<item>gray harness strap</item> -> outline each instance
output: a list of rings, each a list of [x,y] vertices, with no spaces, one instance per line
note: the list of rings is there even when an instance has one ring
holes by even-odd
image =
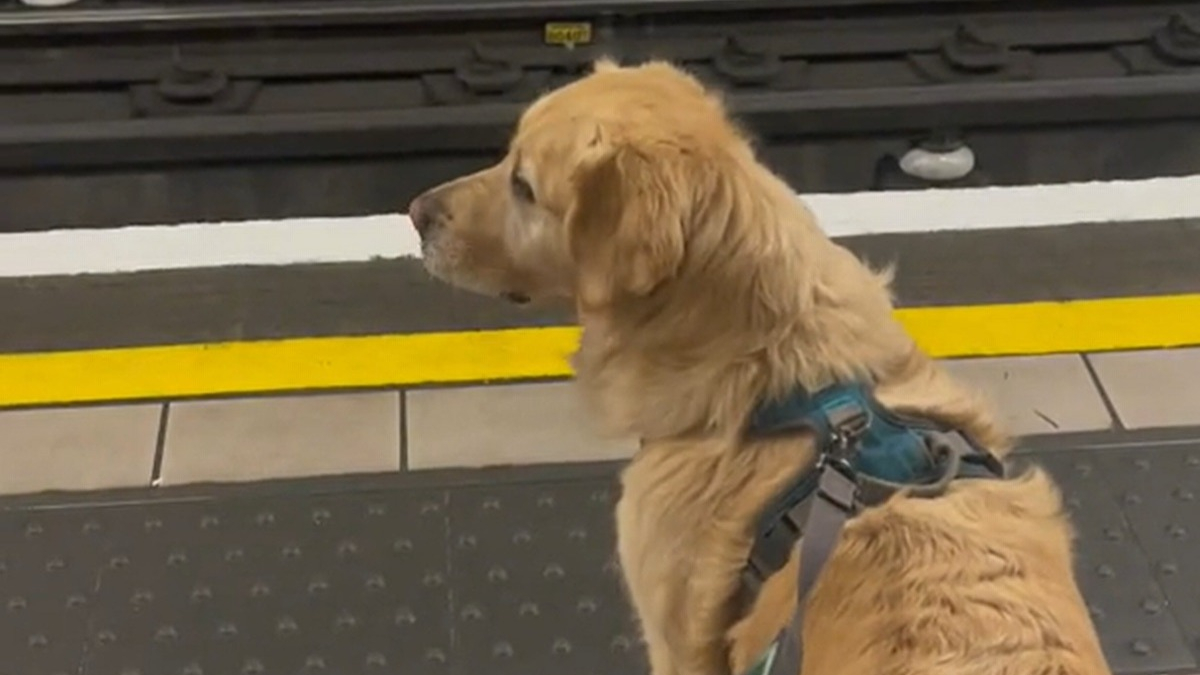
[[[768,503],[759,517],[735,602],[744,610],[751,608],[764,582],[783,568],[798,550],[797,607],[789,623],[779,634],[747,675],[799,675],[803,659],[802,630],[808,599],[838,543],[844,525],[864,507],[880,505],[899,492],[915,497],[931,498],[943,494],[955,478],[1003,478],[1004,465],[986,450],[974,446],[964,434],[933,422],[894,413],[875,400],[868,384],[838,383],[814,392],[799,386],[787,395],[762,402],[748,419],[745,434],[752,439],[809,432],[817,448],[817,464],[802,473]]]
[[[797,606],[789,623],[779,634],[768,658],[760,662],[761,671],[752,675],[798,675],[803,661],[802,630],[808,598],[820,575],[838,543],[843,526],[865,505],[878,505],[902,490],[913,496],[931,498],[943,494],[951,482],[962,474],[964,457],[977,453],[959,433],[930,433],[931,448],[942,469],[938,479],[932,483],[916,486],[900,485],[853,473],[852,469],[836,461],[819,465],[820,477],[814,495],[792,509],[791,515],[798,520],[798,511],[808,507],[808,516],[800,533],[799,551],[800,559],[797,588]]]
[[[797,606],[791,620],[780,636],[777,653],[765,675],[795,675],[800,672],[803,656],[802,630],[808,596],[838,542],[841,531],[847,520],[857,512],[858,485],[840,470],[826,469],[821,477],[815,501],[812,505],[801,542],[797,592]]]

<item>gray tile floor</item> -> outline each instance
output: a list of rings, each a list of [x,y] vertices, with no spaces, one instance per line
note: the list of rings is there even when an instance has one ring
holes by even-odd
[[[1200,348],[1096,354],[1089,357],[1123,425],[1131,429],[1177,426],[1197,422],[1200,418]]]
[[[146,484],[151,476],[160,426],[162,405],[114,405],[71,408],[0,411],[0,493],[21,493],[54,490],[87,490]]]
[[[570,383],[554,382],[360,393],[312,394],[171,403],[165,417],[161,405],[145,404],[0,411],[0,494],[150,485],[158,446],[162,442],[160,484],[181,484],[400,470],[406,453],[408,470],[623,458],[633,453],[633,443],[599,439],[582,413]],[[989,395],[1016,434],[1057,433],[1106,429],[1115,424],[1088,365],[1089,361],[1124,427],[1137,428],[1200,424],[1200,348],[1122,353],[958,360],[946,362],[948,368]]]
[[[1076,354],[1046,356],[950,360],[945,364],[952,374],[982,390],[991,400],[1013,434],[1023,435],[1096,430],[1111,428],[1112,419],[1087,367],[1084,357]]]
[[[618,459],[632,456],[637,443],[602,439],[596,434],[569,381],[531,384],[490,385],[412,391],[406,394],[407,417],[408,466],[413,469]]]
[[[283,396],[180,402],[170,404],[166,422],[161,478],[162,485],[198,482],[246,480],[400,470],[401,463],[401,393],[395,390],[382,392]]]

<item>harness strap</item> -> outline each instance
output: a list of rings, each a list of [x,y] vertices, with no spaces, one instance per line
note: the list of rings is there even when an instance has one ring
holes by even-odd
[[[743,607],[748,607],[760,590],[763,582],[786,565],[797,542],[810,527],[800,525],[807,517],[811,526],[813,496],[829,486],[822,483],[826,469],[834,468],[848,480],[854,481],[855,472],[851,464],[852,456],[857,450],[859,440],[870,426],[870,411],[853,398],[834,395],[811,414],[797,417],[780,415],[768,408],[767,413],[776,413],[775,418],[757,419],[753,425],[759,435],[775,435],[808,431],[814,434],[818,452],[816,466],[807,472],[778,499],[760,522],[767,525],[757,533],[746,566],[743,570],[740,598]]]
[[[932,482],[920,484],[906,484],[894,482],[860,473],[857,475],[862,503],[868,505],[880,504],[900,492],[919,498],[933,498],[943,495],[955,479],[967,477],[985,477],[971,468],[978,465],[988,477],[1003,475],[1003,466],[994,472],[984,461],[985,457],[958,432],[925,432],[926,440],[935,466],[939,467],[938,475]]]
[[[927,438],[939,472],[935,481],[918,485],[899,484],[855,472],[845,460],[821,461],[813,473],[818,476],[815,492],[788,511],[788,516],[798,522],[797,512],[808,506],[808,516],[803,526],[787,533],[799,540],[799,565],[797,585],[797,606],[790,621],[779,633],[767,653],[750,675],[795,675],[800,672],[803,659],[803,623],[810,594],[836,547],[845,524],[859,512],[861,506],[879,504],[902,490],[918,498],[930,498],[942,495],[954,479],[966,477],[1003,477],[1003,467],[991,455],[975,448],[958,432],[930,432]]]
[[[844,525],[858,511],[858,487],[853,478],[842,470],[827,468],[822,473],[819,488],[805,527],[805,533],[800,546],[800,562],[798,574],[797,606],[790,621],[777,637],[772,659],[768,662],[762,675],[793,675],[799,673],[803,658],[802,628],[809,594],[837,544]]]
[[[766,580],[785,566],[799,540],[811,530],[805,523],[813,504],[813,496],[818,488],[821,472],[820,465],[805,472],[800,479],[778,497],[761,519],[746,565],[742,570],[739,600],[743,609],[748,608]],[[991,454],[976,447],[957,431],[926,431],[922,433],[935,473],[932,480],[922,483],[899,483],[856,471],[854,476],[859,488],[859,502],[866,506],[879,505],[900,492],[919,498],[932,498],[942,495],[954,480],[960,478],[1004,478],[1005,466]]]
[[[827,468],[822,474],[816,502],[811,510],[805,530],[808,535],[803,538],[800,550],[801,560],[797,593],[801,600],[806,600],[837,543],[842,529],[848,519],[857,513],[859,488],[855,481],[841,470]]]
[[[765,581],[784,567],[799,546],[796,609],[791,619],[747,675],[795,675],[800,672],[803,656],[802,630],[808,599],[839,541],[844,525],[865,506],[878,506],[900,492],[922,499],[943,495],[953,480],[960,478],[1004,478],[1003,462],[959,432],[927,420],[908,417],[884,408],[863,384],[843,383],[811,393],[799,387],[786,397],[763,402],[749,419],[745,433],[753,439],[811,432],[817,453],[816,463],[773,499],[759,519],[737,599],[744,611],[752,606]]]

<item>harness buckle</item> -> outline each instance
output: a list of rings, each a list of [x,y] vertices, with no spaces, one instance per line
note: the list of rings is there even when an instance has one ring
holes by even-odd
[[[830,433],[829,448],[825,450],[826,454],[848,466],[853,454],[857,451],[857,444],[870,428],[870,413],[855,401],[846,399],[828,407],[825,411]]]
[[[852,462],[860,441],[870,428],[870,412],[853,400],[845,400],[829,407],[826,411],[830,432],[828,447],[824,449],[818,461],[819,486],[816,495],[846,514],[856,513],[859,505],[859,476]]]
[[[804,512],[807,510],[808,500],[801,500],[790,508],[779,515],[768,529],[759,533],[753,541],[746,570],[751,578],[755,591],[769,577],[785,566],[793,551],[796,542],[802,534]]]
[[[871,426],[871,412],[853,397],[839,397],[823,404],[804,424],[817,433],[817,460],[807,479],[794,488],[795,500],[773,514],[755,535],[742,576],[744,588],[751,596],[757,594],[763,582],[786,565],[804,531],[807,515],[814,506],[814,498],[827,502],[844,514],[853,515],[859,507],[859,478],[853,462],[860,441]]]
[[[846,514],[851,515],[857,512],[860,504],[859,496],[860,490],[859,478],[857,473],[847,460],[841,459],[833,459],[820,467],[820,480],[816,495],[836,508]]]

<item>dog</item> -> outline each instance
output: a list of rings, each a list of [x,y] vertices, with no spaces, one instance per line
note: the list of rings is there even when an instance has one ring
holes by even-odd
[[[737,601],[756,522],[769,500],[815,463],[819,449],[812,433],[748,439],[745,422],[761,401],[803,387],[812,392],[840,381],[868,382],[881,406],[951,426],[1000,459],[1013,445],[983,398],[954,380],[918,347],[894,317],[890,270],[874,271],[823,233],[793,189],[758,161],[749,135],[734,122],[719,94],[666,61],[624,66],[603,59],[586,75],[533,101],[517,123],[507,154],[496,165],[432,188],[412,201],[408,212],[421,237],[424,265],[433,276],[461,288],[518,301],[572,305],[583,331],[572,361],[578,387],[602,432],[641,439],[640,449],[624,469],[616,514],[617,552],[628,596],[639,621],[653,675],[741,675],[751,669],[797,610],[798,552],[744,604]],[[800,668],[805,675],[1099,675],[1110,672],[1073,572],[1073,531],[1056,485],[1042,469],[1033,467],[1003,480],[955,480],[935,499],[900,492],[848,520],[804,608]]]

